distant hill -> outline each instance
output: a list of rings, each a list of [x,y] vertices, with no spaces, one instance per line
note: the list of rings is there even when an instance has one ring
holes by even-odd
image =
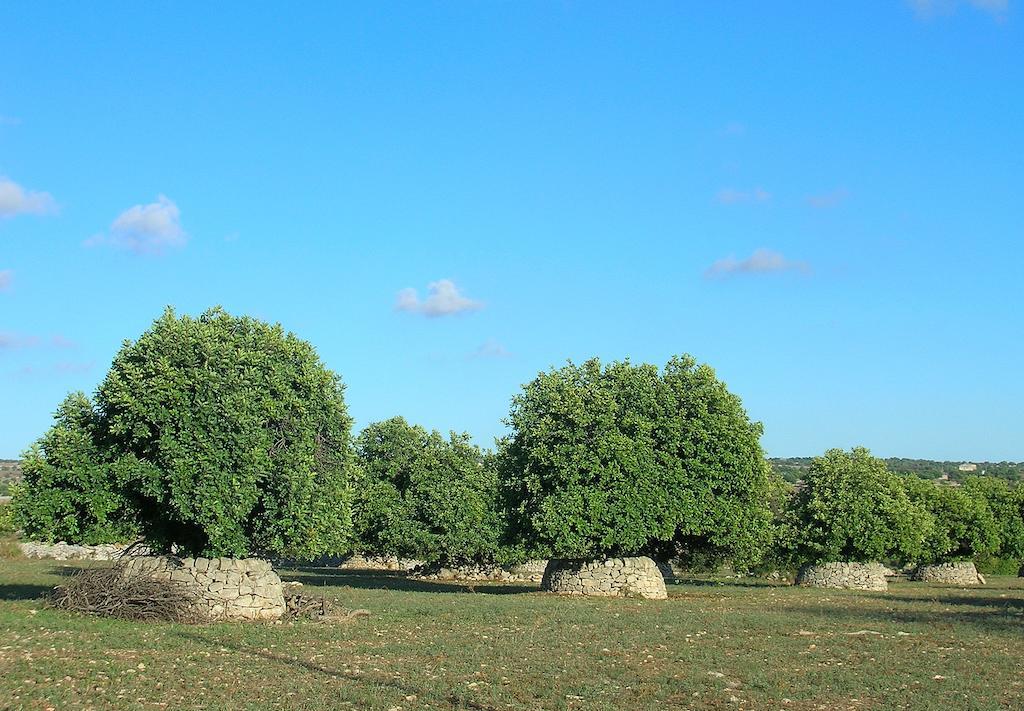
[[[4,495],[8,495],[11,485],[21,481],[22,475],[19,461],[15,460],[0,460],[0,496]]]
[[[937,479],[945,477],[952,481],[958,481],[968,476],[975,475],[995,476],[1010,481],[1024,481],[1024,462],[983,462],[939,461],[919,459],[889,458],[884,460],[890,470],[899,473],[914,474],[924,479]],[[775,470],[786,480],[792,482],[800,480],[813,459],[809,457],[797,457],[795,458],[773,458],[769,460]],[[974,465],[973,469],[968,466],[961,470],[961,465]]]

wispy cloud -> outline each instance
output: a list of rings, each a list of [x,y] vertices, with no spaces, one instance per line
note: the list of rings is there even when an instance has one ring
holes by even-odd
[[[828,209],[836,207],[845,201],[849,196],[849,192],[844,188],[839,188],[825,193],[807,196],[807,204],[817,209]]]
[[[77,344],[73,341],[61,335],[55,335],[48,338],[43,338],[38,336],[21,334],[7,331],[0,331],[0,351],[39,347],[49,347],[61,349],[76,348]]]
[[[2,292],[10,290],[13,284],[14,274],[13,270],[0,270],[0,292]]]
[[[732,205],[748,203],[767,203],[771,198],[771,194],[767,191],[760,187],[756,187],[751,190],[740,190],[732,188],[724,188],[718,191],[715,198],[718,203],[724,205]]]
[[[746,127],[742,122],[736,121],[730,121],[723,126],[718,130],[719,135],[726,136],[736,137],[744,135],[746,132]]]
[[[55,199],[47,192],[27,190],[17,183],[6,177],[0,175],[0,218],[5,218],[23,214],[45,215],[57,212],[57,205]]]
[[[109,233],[94,236],[85,241],[86,246],[109,246],[127,250],[137,254],[159,255],[171,248],[180,248],[187,242],[188,236],[181,225],[179,208],[172,200],[160,194],[155,202],[143,205],[136,205],[124,211],[113,221]]]
[[[76,375],[87,373],[93,370],[96,365],[92,362],[80,362],[62,361],[48,366],[26,365],[13,372],[14,375],[20,377],[40,377],[53,376]]]
[[[744,259],[737,259],[731,256],[718,260],[705,270],[705,278],[712,279],[719,279],[742,275],[753,275],[791,272],[810,273],[810,266],[805,262],[786,259],[782,254],[766,248],[758,248],[750,256]]]
[[[487,340],[476,349],[470,356],[474,358],[506,358],[512,355],[500,342],[492,338]]]
[[[952,14],[958,7],[966,5],[989,14],[998,19],[1004,18],[1009,9],[1009,0],[906,0],[920,19],[930,19],[936,16]]]
[[[15,350],[25,348],[38,346],[41,342],[39,338],[34,336],[27,336],[10,332],[0,332],[0,351],[9,350]]]
[[[426,298],[421,301],[416,289],[412,288],[403,289],[398,293],[395,306],[396,310],[416,313],[433,318],[477,310],[483,308],[483,303],[468,298],[461,293],[453,281],[445,278],[428,284]]]

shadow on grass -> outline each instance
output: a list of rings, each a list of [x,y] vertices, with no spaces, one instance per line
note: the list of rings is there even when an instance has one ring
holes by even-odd
[[[777,609],[782,612],[802,614],[815,613],[827,618],[829,622],[849,622],[857,626],[878,626],[923,625],[935,630],[947,630],[951,627],[966,626],[987,634],[1024,633],[1024,614],[1020,606],[1009,604],[1004,600],[999,603],[990,602],[977,604],[969,602],[967,598],[912,598],[880,595],[874,600],[900,606],[929,604],[954,606],[965,605],[957,609],[901,609],[895,606],[871,607],[869,599],[850,599],[848,605],[833,605],[825,611],[802,606],[786,605]]]
[[[786,583],[756,578],[721,578],[688,576],[684,575],[665,579],[666,585],[670,585],[701,587],[722,587],[763,588],[792,587]]]
[[[50,586],[31,584],[0,584],[0,600],[13,601],[22,600],[20,601],[37,600],[47,595],[54,589]]]
[[[990,595],[934,596],[922,596],[915,599],[919,601],[948,606],[961,606],[983,608],[988,608],[993,614],[1001,614],[1018,615],[1024,612],[1024,595],[1007,595],[1003,597],[989,594]]]
[[[309,587],[324,586],[344,586],[361,589],[441,593],[476,593],[492,595],[509,595],[536,592],[539,588],[535,585],[456,581],[434,581],[412,578],[403,573],[391,571],[347,570],[324,568],[313,568],[301,567],[281,571],[282,579],[289,581],[298,581]]]
[[[382,688],[390,688],[405,696],[416,696],[422,698],[439,693],[452,709],[472,709],[476,711],[498,711],[498,709],[472,700],[463,698],[451,693],[437,692],[422,688],[388,677],[361,674],[357,675],[308,661],[280,654],[264,649],[248,648],[227,640],[219,639],[214,643],[200,635],[180,630],[173,635],[189,641],[219,648],[225,647],[241,654],[245,654],[273,662],[299,668],[331,678],[362,686],[375,692]]]

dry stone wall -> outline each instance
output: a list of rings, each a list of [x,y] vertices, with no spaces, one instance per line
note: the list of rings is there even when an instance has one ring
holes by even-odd
[[[428,580],[525,582],[541,582],[548,563],[548,560],[533,560],[518,565],[506,567],[481,565],[445,566],[425,566],[415,572],[415,577]]]
[[[360,554],[354,554],[343,558],[337,567],[344,569],[365,570],[384,570],[406,572],[410,572],[424,565],[424,561],[401,558],[394,556],[367,556]]]
[[[114,560],[121,557],[129,547],[129,544],[116,544],[86,545],[70,544],[61,541],[52,544],[37,542],[19,542],[18,545],[23,555],[28,558],[64,560]],[[135,546],[133,553],[148,555],[148,550],[143,547]]]
[[[971,585],[984,584],[984,580],[978,572],[974,563],[970,561],[961,561],[930,565],[924,565],[917,567],[912,575],[912,579],[918,581],[944,583],[959,585]]]
[[[851,589],[877,591],[884,591],[888,589],[886,576],[889,571],[883,565],[876,563],[832,562],[805,566],[798,572],[796,583],[804,586],[824,588]]]
[[[552,560],[547,565],[542,582],[543,589],[562,594],[619,597],[637,597],[651,599],[666,599],[667,593],[663,575],[655,561],[648,557],[631,557],[627,558],[615,558],[602,561],[586,561]]]
[[[176,581],[186,585],[197,597],[197,614],[207,620],[277,620],[287,611],[281,580],[268,561],[259,559],[207,558],[181,558],[170,556],[129,558],[125,565],[125,575],[146,575],[155,579]]]

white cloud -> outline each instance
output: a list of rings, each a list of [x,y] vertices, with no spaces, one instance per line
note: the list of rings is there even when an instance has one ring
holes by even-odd
[[[468,298],[461,294],[458,288],[453,281],[444,279],[429,283],[427,289],[428,293],[425,299],[421,301],[415,288],[405,288],[398,293],[395,306],[396,310],[418,313],[428,317],[438,317],[476,310],[483,308],[483,303]]]
[[[489,339],[482,344],[472,353],[472,357],[477,358],[505,358],[510,356],[511,354],[501,343],[494,339]]]
[[[0,292],[9,290],[13,284],[14,270],[0,270]]]
[[[723,136],[743,136],[746,132],[746,126],[742,123],[738,121],[730,121],[720,128],[719,134]]]
[[[156,202],[144,205],[136,205],[122,212],[113,222],[108,235],[100,234],[85,241],[85,246],[96,246],[107,245],[131,251],[137,254],[160,254],[169,248],[183,247],[189,238],[180,223],[180,211],[177,205],[164,195],[159,195]]]
[[[719,191],[716,195],[716,201],[724,205],[732,205],[746,203],[765,203],[771,199],[771,194],[759,186],[748,191],[731,188],[725,188]]]
[[[65,349],[78,347],[76,343],[62,335],[57,335],[44,339],[38,336],[21,334],[10,332],[4,332],[0,331],[0,350],[11,350],[44,346],[60,349]]]
[[[5,350],[12,350],[38,346],[40,343],[40,338],[33,336],[25,336],[10,332],[0,332],[0,351]]]
[[[54,376],[77,375],[83,374],[89,372],[95,367],[95,363],[91,362],[78,362],[62,361],[47,366],[27,365],[22,367],[13,373],[16,376],[28,378]]]
[[[805,273],[810,273],[810,266],[805,262],[788,260],[780,253],[764,248],[759,248],[754,251],[749,258],[738,260],[732,256],[721,259],[712,264],[705,272],[705,277],[710,279],[725,278],[738,275],[765,274],[793,271]]]
[[[50,214],[57,211],[56,202],[50,194],[45,192],[27,190],[9,178],[0,176],[0,218],[11,217],[21,214],[30,214],[41,215]]]
[[[833,208],[844,202],[849,196],[849,192],[844,188],[839,188],[828,192],[815,195],[811,195],[807,197],[807,203],[812,207],[819,209],[826,209]]]
[[[987,13],[999,19],[1003,18],[1009,10],[1009,0],[908,0],[908,4],[912,7],[919,18],[929,19],[938,15],[952,14],[959,6],[966,5]]]

